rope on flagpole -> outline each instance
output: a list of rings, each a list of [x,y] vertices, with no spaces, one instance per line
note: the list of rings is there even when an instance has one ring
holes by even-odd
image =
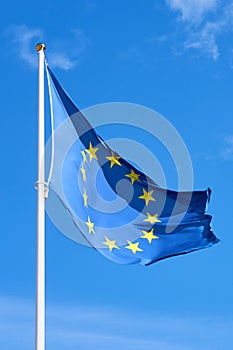
[[[49,190],[49,186],[51,181],[54,165],[54,120],[53,107],[53,103],[51,89],[51,85],[49,77],[48,68],[48,64],[46,60],[47,59],[44,60],[45,64],[46,72],[48,85],[49,95],[50,113],[51,133],[51,155],[49,171],[48,177],[47,181],[42,182],[44,186],[44,198],[47,199],[48,199]],[[38,184],[42,183],[40,181],[36,181],[34,185],[34,187],[37,191],[38,189]]]
[[[48,197],[49,186],[52,177],[54,162],[54,122],[53,107],[53,103],[51,90],[51,86],[48,69],[48,64],[45,59],[45,65],[47,78],[48,84],[49,96],[50,108],[50,112],[51,130],[51,154],[50,167],[47,182],[46,181],[47,187],[47,195]]]

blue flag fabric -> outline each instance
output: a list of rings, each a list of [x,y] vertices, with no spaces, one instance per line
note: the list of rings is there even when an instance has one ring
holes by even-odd
[[[210,199],[210,190],[187,192],[177,192],[162,188],[114,151],[104,142],[63,89],[50,69],[48,68],[55,127],[57,129],[68,119],[76,135],[75,140],[66,155],[62,164],[60,190],[62,194],[62,202],[68,211],[78,230],[89,244],[103,255],[115,262],[123,264],[130,264],[139,263],[143,265],[148,265],[165,258],[187,253],[211,246],[219,241],[213,233],[210,226],[211,216],[205,213],[206,206]],[[52,189],[58,193],[56,186],[51,182]],[[59,145],[55,151],[59,153]]]

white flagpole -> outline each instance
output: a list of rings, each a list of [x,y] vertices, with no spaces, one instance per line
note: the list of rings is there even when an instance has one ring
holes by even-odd
[[[36,49],[38,53],[38,166],[37,197],[37,241],[36,276],[36,313],[35,336],[35,350],[45,350],[45,202],[45,184],[44,173],[45,169],[44,162],[44,59],[45,61],[44,52],[47,49],[43,43],[36,44]]]

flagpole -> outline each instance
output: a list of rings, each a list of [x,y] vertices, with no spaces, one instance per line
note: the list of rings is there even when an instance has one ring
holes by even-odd
[[[36,49],[38,53],[38,170],[37,193],[37,241],[36,272],[36,311],[35,334],[35,350],[45,350],[45,202],[45,184],[44,173],[45,169],[44,162],[44,58],[45,60],[44,53],[46,46],[42,43],[36,44]]]

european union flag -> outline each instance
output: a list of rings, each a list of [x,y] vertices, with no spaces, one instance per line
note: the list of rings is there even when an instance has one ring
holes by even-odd
[[[76,226],[88,243],[103,255],[115,262],[125,264],[139,263],[144,265],[148,265],[165,258],[186,253],[211,246],[219,241],[210,229],[211,216],[205,213],[206,205],[210,198],[210,190],[189,192],[177,192],[162,188],[146,175],[115,152],[104,142],[63,89],[50,69],[47,67],[55,129],[58,130],[61,125],[69,121],[66,132],[74,134],[74,141],[60,165],[60,184],[51,183],[51,187],[58,193],[62,202]],[[55,153],[60,151],[63,141],[61,137],[57,145],[55,142]]]

